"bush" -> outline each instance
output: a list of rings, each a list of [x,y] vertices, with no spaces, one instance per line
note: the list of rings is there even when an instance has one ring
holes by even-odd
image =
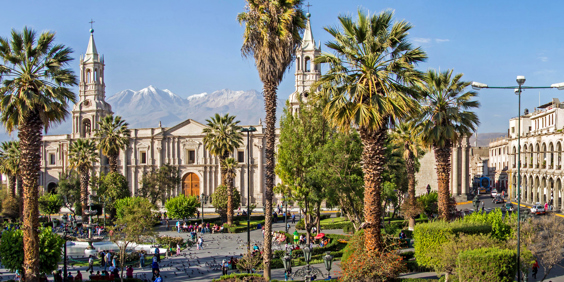
[[[62,254],[61,249],[64,243],[64,239],[60,236],[52,232],[51,228],[41,228],[39,235],[39,269],[41,272],[50,273],[54,270],[56,270],[58,265],[62,258]],[[0,242],[0,257],[3,266],[13,272],[17,270],[21,273],[23,272],[24,253],[23,248],[23,232],[21,228],[16,230],[7,230],[2,233],[2,239]]]
[[[239,273],[237,274],[222,275],[219,279],[213,279],[212,282],[233,281],[266,281],[262,276],[261,274],[260,274]],[[244,278],[248,278],[249,279],[244,279]]]
[[[415,251],[418,264],[427,267],[434,267],[438,262],[439,258],[433,256],[434,251],[444,243],[450,240],[451,235],[466,234],[490,234],[492,230],[491,226],[478,223],[464,222],[457,221],[450,223],[442,221],[437,221],[435,222],[425,223],[416,225],[413,235],[415,242]]]
[[[341,217],[341,212],[337,212],[336,215],[336,217]]]
[[[165,204],[166,209],[170,218],[174,218],[181,219],[193,217],[197,210],[200,205],[198,199],[194,196],[187,197],[183,194],[182,194],[175,197],[168,199]]]
[[[513,250],[494,248],[482,248],[461,252],[458,257],[457,266],[458,264],[458,273],[460,281],[498,281],[503,282],[508,281],[513,281],[516,274],[516,252]]]
[[[365,249],[363,232],[359,232],[353,236],[347,247],[347,257],[343,256],[341,263],[341,281],[388,281],[397,278],[400,273],[406,271],[406,264],[402,261],[402,257],[397,254],[386,249],[381,252],[369,252]]]

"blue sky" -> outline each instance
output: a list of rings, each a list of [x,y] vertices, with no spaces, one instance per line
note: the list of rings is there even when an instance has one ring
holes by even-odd
[[[57,41],[75,49],[75,58],[86,51],[90,18],[94,19],[95,37],[98,51],[105,55],[107,96],[125,89],[138,90],[150,85],[184,96],[227,88],[236,90],[261,89],[262,85],[255,69],[253,60],[242,58],[240,52],[243,28],[236,22],[236,15],[244,9],[244,0],[202,1],[20,1],[3,2],[3,12],[0,18],[0,36],[7,37],[12,28],[20,30],[26,25],[40,31],[49,30],[57,32]],[[314,38],[324,43],[331,39],[322,27],[336,25],[339,14],[354,14],[359,6],[372,12],[393,9],[397,20],[407,20],[414,25],[410,37],[414,45],[420,45],[428,53],[429,59],[418,67],[423,71],[429,68],[452,69],[458,73],[464,73],[465,80],[482,82],[494,86],[515,85],[516,75],[525,75],[529,86],[544,86],[564,81],[564,47],[561,37],[564,18],[560,16],[564,3],[559,1],[412,1],[310,0]],[[481,90],[479,99],[483,106],[477,111],[481,121],[479,132],[507,132],[508,118],[517,116],[517,98],[511,90]],[[278,89],[280,98],[286,99],[294,88],[294,65]],[[539,102],[539,91],[526,91],[523,97],[523,108],[533,109]],[[564,92],[544,89],[541,93],[541,103],[547,102],[554,96],[564,101]],[[78,61],[73,62],[72,68],[78,72]]]

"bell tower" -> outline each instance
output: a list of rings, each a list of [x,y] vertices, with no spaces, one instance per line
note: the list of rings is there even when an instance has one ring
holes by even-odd
[[[307,21],[301,46],[298,47],[296,51],[295,92],[290,95],[289,99],[291,112],[296,112],[299,107],[299,97],[301,97],[302,101],[306,102],[308,97],[311,85],[315,82],[320,79],[321,75],[320,64],[315,64],[314,62],[315,58],[321,54],[321,42],[316,46],[310,23],[310,15],[309,11],[306,15]]]
[[[104,58],[98,54],[93,35],[94,30],[90,28],[90,37],[87,49],[85,55],[81,55],[80,60],[80,72],[79,95],[79,100],[74,106],[72,111],[73,121],[72,138],[88,138],[94,136],[94,130],[98,128],[98,123],[102,117],[112,113],[110,105],[105,100],[104,63]]]

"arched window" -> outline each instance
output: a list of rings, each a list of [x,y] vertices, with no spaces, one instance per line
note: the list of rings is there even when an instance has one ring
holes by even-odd
[[[94,78],[97,83],[99,79],[99,74],[98,69],[95,69],[95,77]]]
[[[91,70],[89,69],[87,69],[86,76],[86,83],[91,83]]]
[[[306,57],[305,60],[304,69],[306,72],[310,72],[311,71],[310,68],[311,61],[309,57]]]
[[[89,119],[84,119],[83,122],[83,133],[86,134],[90,134],[91,132],[91,123]]]
[[[301,69],[300,66],[300,58],[298,58],[300,57],[296,58],[297,70],[299,71]]]

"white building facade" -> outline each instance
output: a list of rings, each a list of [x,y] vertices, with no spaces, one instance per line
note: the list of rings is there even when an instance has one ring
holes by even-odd
[[[213,156],[204,147],[202,130],[207,127],[191,118],[171,127],[162,127],[159,121],[159,126],[152,128],[132,128],[128,149],[120,150],[118,171],[125,176],[129,182],[131,194],[135,197],[139,192],[142,175],[169,163],[179,169],[182,183],[173,191],[171,197],[181,194],[198,196],[202,194],[211,195],[220,183],[221,176],[218,157]],[[79,101],[75,104],[72,113],[72,133],[61,135],[43,135],[42,154],[42,167],[39,183],[47,191],[53,191],[57,186],[60,172],[68,171],[68,150],[71,143],[80,138],[92,138],[100,120],[105,116],[113,113],[110,105],[105,101],[104,58],[97,52],[92,29],[87,50],[80,60]],[[245,135],[243,144],[232,155],[240,164],[236,170],[235,187],[240,191],[242,198],[241,205],[247,205],[247,188],[250,194],[250,202],[262,206],[265,201],[265,142],[263,125],[259,120],[259,124],[245,125],[243,127],[253,126],[258,130],[251,134],[249,144]],[[319,48],[310,48],[313,40],[309,19],[306,30],[296,69],[296,92],[291,96],[307,93],[311,84],[321,76],[320,67],[313,64],[313,60],[319,53]],[[101,157],[100,162],[94,164],[91,175],[109,171],[108,159],[99,152]],[[250,170],[247,170],[247,157],[250,153]],[[275,132],[278,140],[279,128]],[[275,183],[281,182],[277,176]],[[250,183],[247,179],[250,174]]]
[[[499,150],[490,152],[490,159],[494,153],[497,158],[495,164],[497,168],[505,163],[509,166],[508,173],[510,196],[517,197],[517,169],[520,164],[521,190],[521,200],[527,203],[548,203],[554,205],[558,209],[564,208],[562,200],[562,181],[564,181],[564,173],[562,165],[564,138],[563,130],[564,126],[564,104],[555,98],[550,102],[540,106],[530,113],[526,109],[521,119],[521,157],[519,163],[518,154],[518,118],[512,118],[509,122],[509,136],[505,153]]]

